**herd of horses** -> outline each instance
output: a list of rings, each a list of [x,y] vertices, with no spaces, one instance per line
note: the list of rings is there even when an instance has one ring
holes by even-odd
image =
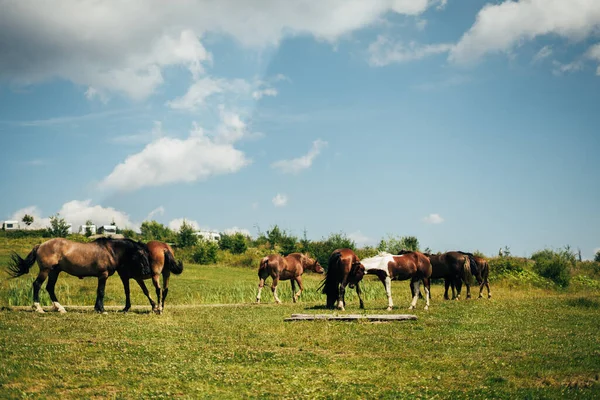
[[[81,278],[98,277],[97,295],[94,309],[98,312],[104,312],[104,292],[107,279],[116,272],[122,281],[126,299],[125,306],[122,311],[127,312],[131,307],[129,282],[132,278],[136,281],[149,301],[153,311],[159,314],[163,312],[171,272],[177,275],[183,273],[183,263],[175,259],[173,250],[168,244],[158,241],[144,243],[128,239],[99,238],[89,243],[80,243],[57,237],[35,246],[24,259],[13,251],[8,266],[8,273],[14,278],[27,274],[36,261],[40,271],[33,283],[33,309],[43,314],[43,309],[40,305],[39,294],[42,284],[48,279],[46,287],[54,310],[62,313],[66,312],[65,308],[60,304],[54,290],[58,276],[62,272]],[[402,251],[398,256],[383,252],[375,256],[360,260],[353,250],[346,248],[333,251],[328,260],[328,268],[319,290],[326,295],[326,308],[345,310],[345,287],[355,288],[361,308],[365,308],[360,285],[365,274],[376,275],[384,286],[388,302],[388,311],[393,308],[391,289],[391,280],[409,280],[412,299],[409,309],[414,309],[421,294],[420,287],[422,282],[425,293],[426,310],[430,304],[430,279],[445,279],[444,299],[449,299],[448,291],[452,287],[452,299],[459,299],[463,281],[467,291],[467,298],[471,297],[470,288],[473,276],[477,279],[480,288],[479,295],[481,299],[484,287],[487,287],[488,299],[491,295],[488,281],[489,267],[487,261],[470,253],[456,251],[439,254],[429,254],[416,251]],[[304,271],[325,273],[318,261],[303,253],[293,253],[284,257],[275,253],[261,259],[258,271],[259,282],[256,302],[260,303],[262,290],[268,277],[272,278],[271,289],[275,302],[282,303],[277,294],[278,281],[291,280],[293,301],[296,302],[304,289],[302,278]],[[152,300],[144,281],[151,278],[156,291],[157,301]],[[161,274],[163,279],[162,287],[160,281]]]

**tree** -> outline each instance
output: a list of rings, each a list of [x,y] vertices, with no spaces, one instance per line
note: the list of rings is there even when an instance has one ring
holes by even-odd
[[[399,254],[402,250],[415,251],[419,251],[419,242],[417,238],[413,236],[397,237],[399,236],[388,235],[388,240],[382,239],[378,246],[378,250],[387,252],[393,254]]]
[[[282,232],[278,226],[279,225],[275,225],[271,230],[267,231],[267,238],[270,244],[272,250],[273,249],[274,249],[276,245],[281,244],[283,238],[286,232]]]
[[[85,223],[86,226],[85,231],[85,236],[88,237],[92,235],[92,232],[91,225],[93,225],[93,223],[91,219],[87,219]]]
[[[194,228],[184,220],[177,235],[177,245],[182,248],[195,246],[198,242],[198,238],[195,234]]]
[[[141,225],[140,230],[142,238],[147,241],[152,240],[157,240],[167,242],[173,242],[175,238],[174,239],[175,233],[167,227],[160,223],[154,220],[151,221],[144,221]]]
[[[594,261],[599,262],[600,262],[600,250],[599,250],[595,253],[594,260]]]
[[[23,222],[28,226],[30,226],[34,221],[34,217],[26,213],[22,219],[22,223]]]
[[[67,223],[64,218],[60,218],[60,216],[58,213],[54,216],[50,216],[50,226],[48,229],[50,236],[55,237],[65,237],[68,235],[68,231],[69,227]]]
[[[246,237],[242,234],[242,233],[238,232],[233,235],[232,239],[232,243],[231,252],[234,254],[240,254],[244,253],[247,249]]]

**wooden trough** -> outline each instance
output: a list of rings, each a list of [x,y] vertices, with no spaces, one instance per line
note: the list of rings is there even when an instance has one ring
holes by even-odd
[[[346,321],[366,320],[371,321],[394,321],[417,320],[417,316],[408,314],[344,314],[340,315],[330,314],[292,314],[290,318],[283,319],[286,321],[304,321],[323,320]]]

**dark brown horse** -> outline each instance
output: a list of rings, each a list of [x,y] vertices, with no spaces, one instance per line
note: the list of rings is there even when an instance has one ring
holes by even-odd
[[[315,260],[302,253],[292,253],[284,257],[278,254],[272,254],[263,258],[260,263],[258,274],[259,278],[258,293],[255,302],[260,303],[262,290],[266,279],[271,275],[272,281],[271,289],[276,303],[282,303],[277,295],[277,285],[279,280],[290,280],[292,288],[293,302],[296,302],[298,298],[304,289],[301,276],[306,269],[318,273],[324,273],[323,269],[319,263]],[[299,290],[296,294],[295,283],[299,284]]]
[[[423,254],[419,252],[403,251],[401,255],[394,255],[387,253],[381,253],[378,255],[361,261],[365,268],[366,274],[373,274],[378,276],[385,288],[388,300],[388,306],[387,311],[392,310],[393,304],[391,293],[391,280],[405,280],[410,279],[413,296],[412,302],[409,309],[415,309],[417,304],[420,283],[422,282],[424,286],[426,303],[425,309],[428,310],[430,297],[429,295],[430,283],[429,279],[432,273],[432,267],[429,259]]]
[[[172,248],[168,244],[158,241],[151,241],[146,244],[148,248],[151,273],[143,275],[137,271],[126,269],[122,269],[118,271],[120,277],[123,283],[126,299],[126,303],[125,308],[121,311],[126,312],[131,308],[129,280],[134,278],[148,299],[154,312],[161,314],[164,308],[164,303],[168,293],[168,284],[171,272],[179,276],[183,271],[183,265],[182,261],[176,262]],[[151,278],[156,291],[157,302],[153,301],[143,280]],[[161,288],[159,275],[162,275],[163,284],[164,288]]]
[[[345,310],[345,287],[349,285],[351,289],[355,285],[357,294],[359,298],[360,308],[364,308],[364,303],[361,294],[359,283],[362,279],[365,273],[365,269],[357,256],[351,249],[344,248],[334,250],[330,256],[328,262],[328,269],[324,280],[321,286],[323,294],[326,294],[327,298],[326,304],[327,308],[334,308],[337,301],[337,308],[341,310]]]
[[[128,239],[112,239],[102,238],[90,243],[80,243],[61,238],[56,238],[35,246],[24,260],[16,252],[12,253],[8,269],[11,276],[15,278],[28,273],[33,264],[37,261],[40,271],[33,284],[33,306],[36,312],[44,312],[39,303],[39,291],[44,281],[48,278],[46,289],[50,296],[54,310],[63,313],[67,311],[59,303],[54,290],[56,282],[61,271],[80,278],[89,277],[98,277],[97,296],[95,306],[96,312],[104,312],[104,296],[106,281],[115,271],[130,271],[137,274],[149,274],[148,248],[141,243]]]
[[[452,287],[452,299],[458,299],[460,295],[462,285],[461,281],[471,282],[472,276],[470,259],[467,255],[454,251],[441,254],[425,254],[429,259],[431,263],[432,269],[431,279],[445,279],[445,285],[444,299],[449,300],[448,289]],[[455,294],[455,287],[458,292]],[[411,292],[414,294],[411,286]]]

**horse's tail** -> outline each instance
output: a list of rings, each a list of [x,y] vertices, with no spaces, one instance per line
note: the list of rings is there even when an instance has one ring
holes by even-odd
[[[16,278],[25,274],[28,274],[30,269],[36,261],[37,257],[37,251],[40,245],[36,245],[24,260],[17,253],[13,251],[11,254],[11,260],[10,260],[7,268],[9,274],[12,278]]]
[[[165,265],[170,271],[176,275],[178,275],[182,273],[184,268],[183,263],[182,261],[177,262],[174,257],[170,250],[166,249],[165,248],[164,253]]]
[[[339,277],[340,268],[339,264],[340,264],[341,252],[334,252],[330,257],[328,261],[328,269],[325,278],[322,283],[319,289],[322,289],[322,293],[327,296],[326,304],[327,308],[333,308],[337,299],[339,295],[339,291],[340,275]]]
[[[463,266],[463,281],[468,285],[472,285],[473,274],[472,273],[470,257],[465,255],[464,260],[465,260]]]

